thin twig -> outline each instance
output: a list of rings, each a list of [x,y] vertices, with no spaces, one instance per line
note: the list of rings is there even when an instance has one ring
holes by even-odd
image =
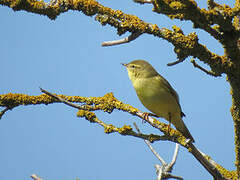
[[[41,178],[37,175],[36,174],[32,174],[30,177],[35,180],[44,180]]]
[[[221,74],[218,74],[212,71],[207,70],[199,65],[198,65],[194,59],[190,59],[192,60],[190,61],[193,65],[194,67],[199,69],[209,75],[216,77],[221,77]]]
[[[167,64],[167,66],[172,66],[180,63],[184,61],[184,59],[180,59],[178,60]]]
[[[157,174],[157,180],[162,180],[163,175],[164,171],[164,167],[163,169],[164,166],[155,165],[156,170]]]
[[[171,178],[182,180],[183,179],[182,177],[173,175],[169,173],[172,169],[172,166],[175,164],[177,157],[179,146],[180,145],[176,143],[175,151],[174,153],[172,162],[169,164],[166,163],[163,159],[153,148],[148,140],[144,140],[144,141],[148,146],[155,156],[159,159],[162,164],[162,166],[161,166],[158,164],[155,165],[156,172],[157,176],[157,179],[155,180],[159,180]],[[133,123],[138,133],[142,133],[135,122]]]
[[[163,159],[154,149],[151,145],[149,141],[148,140],[144,140],[144,141],[148,146],[149,148],[156,157],[157,157],[164,167],[168,165],[167,164]],[[133,123],[138,133],[141,134],[140,130],[135,122]]]
[[[134,33],[133,33],[127,37],[126,37],[122,39],[111,41],[107,41],[102,43],[102,46],[110,46],[117,45],[125,43],[128,43],[134,40],[139,37],[142,33],[138,32]]]
[[[169,171],[173,170],[172,169],[172,168],[176,162],[177,157],[178,155],[179,149],[179,145],[177,142],[176,144],[173,157],[171,163],[165,168]]]
[[[4,114],[9,110],[11,110],[15,107],[17,106],[13,106],[11,107],[7,107],[0,112],[0,120]]]
[[[152,4],[152,0],[133,0],[134,2],[142,4]]]
[[[174,176],[176,175],[168,174],[170,175],[166,178],[171,178],[181,180],[183,180],[183,178],[179,176]]]
[[[60,101],[63,102],[63,103],[75,108],[80,109],[82,109],[83,106],[72,103],[62,98],[47,91],[41,88],[40,87],[41,92],[42,92],[54,98],[55,98]]]

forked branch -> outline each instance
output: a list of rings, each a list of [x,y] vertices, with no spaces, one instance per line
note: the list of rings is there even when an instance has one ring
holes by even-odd
[[[174,164],[175,164],[177,157],[179,149],[179,145],[177,142],[176,145],[173,157],[171,163],[167,164],[164,160],[155,150],[151,145],[151,144],[148,140],[144,140],[144,141],[152,152],[157,158],[161,163],[163,165],[161,166],[157,164],[155,166],[156,171],[157,175],[157,180],[165,179],[170,178],[182,180],[183,178],[179,176],[172,175],[171,172]],[[142,133],[141,132],[136,123],[134,123],[135,128],[136,128],[138,133]]]

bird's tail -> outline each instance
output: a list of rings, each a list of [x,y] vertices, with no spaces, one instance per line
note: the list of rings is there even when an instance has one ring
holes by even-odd
[[[176,121],[172,122],[174,126],[175,126],[177,130],[181,132],[185,137],[189,139],[193,142],[195,142],[194,139],[190,133],[188,129],[184,123],[182,119],[183,118],[178,117],[180,118]]]

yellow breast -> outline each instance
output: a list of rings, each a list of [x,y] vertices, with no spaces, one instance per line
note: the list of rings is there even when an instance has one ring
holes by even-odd
[[[153,113],[168,120],[169,120],[169,112],[173,116],[177,114],[181,115],[180,114],[180,108],[176,100],[169,91],[166,90],[166,87],[164,87],[164,84],[159,81],[155,78],[151,78],[140,78],[136,79],[133,83],[133,85],[140,100],[145,107]]]

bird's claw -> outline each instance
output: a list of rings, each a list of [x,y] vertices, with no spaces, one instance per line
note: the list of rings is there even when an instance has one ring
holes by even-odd
[[[143,114],[143,118],[142,123],[147,123],[145,122],[149,120],[149,113],[145,112]]]

